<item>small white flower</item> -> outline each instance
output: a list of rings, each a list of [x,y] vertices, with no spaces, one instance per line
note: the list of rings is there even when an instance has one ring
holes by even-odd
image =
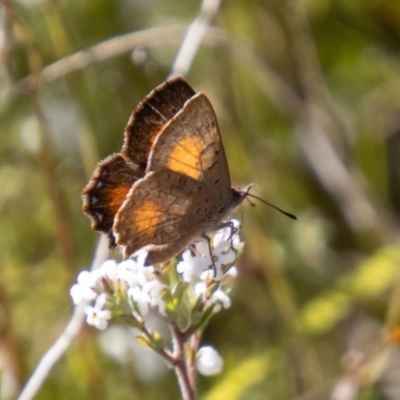
[[[236,266],[232,266],[226,273],[226,275],[232,278],[236,278],[238,275],[238,270]]]
[[[230,244],[231,242],[232,247],[236,248],[240,245],[240,240],[239,236],[237,232],[240,226],[240,223],[237,219],[233,219],[229,221],[231,225],[217,231],[214,236],[214,244],[216,245],[221,241],[229,241]]]
[[[87,306],[84,311],[87,316],[86,321],[89,325],[95,326],[98,330],[104,330],[108,326],[108,322],[111,318],[111,312],[108,310],[103,308],[105,305],[107,298],[106,294],[104,293],[99,295],[94,306]]]
[[[224,274],[221,267],[221,264],[217,262],[214,263],[215,268],[215,272],[214,269],[208,269],[204,271],[203,272],[200,276],[201,280],[206,282],[217,281],[221,281],[224,276]]]
[[[197,297],[203,297],[203,300],[206,306],[214,305],[213,313],[216,313],[231,306],[231,300],[229,296],[220,288],[215,291],[209,298],[206,297],[208,288],[205,282],[200,282],[195,285],[194,290]]]
[[[107,300],[107,296],[106,293],[101,293],[97,298],[95,303],[95,307],[98,309],[103,309],[106,304]]]
[[[195,283],[194,290],[196,297],[198,297],[202,296],[206,293],[207,287],[206,283],[204,282],[200,282],[196,284]]]
[[[143,270],[143,267],[139,265],[136,261],[131,259],[124,261],[119,264],[119,277],[122,281],[126,282],[129,287],[133,287],[138,285],[142,285],[147,282],[147,278]]]
[[[97,277],[91,272],[87,271],[83,271],[79,273],[77,279],[78,284],[85,286],[93,287],[96,285]]]
[[[208,243],[204,241],[199,241],[201,242],[196,243],[196,254],[193,254],[191,250],[187,249],[182,255],[182,261],[177,264],[177,271],[182,274],[183,280],[187,282],[191,282],[200,276],[203,272],[209,268],[212,263],[209,253]]]
[[[110,281],[115,285],[118,281],[118,268],[117,264],[115,260],[108,260],[103,263],[99,269],[99,272],[102,278],[104,278]]]
[[[211,303],[215,304],[213,311],[215,313],[220,312],[221,308],[226,309],[230,307],[231,305],[231,300],[229,296],[222,290],[218,288],[213,294],[209,300]]]
[[[92,300],[96,297],[96,293],[90,288],[77,284],[76,284],[71,287],[70,291],[70,295],[72,298],[74,305],[79,305],[82,301],[87,300]]]
[[[154,279],[154,272],[155,270],[153,266],[144,266],[145,257],[147,256],[147,251],[139,251],[138,254],[137,259],[131,259],[123,261],[119,264],[119,279],[127,283],[128,287],[133,287],[138,285],[141,286],[145,285],[148,281]]]
[[[216,281],[222,280],[226,272],[226,267],[232,264],[235,260],[237,256],[237,252],[241,244],[239,235],[234,230],[238,229],[240,225],[238,221],[234,219],[230,221],[232,225],[217,231],[212,239],[213,246],[212,251],[214,262],[210,259],[210,251],[208,242],[204,240],[196,243],[195,252],[187,250],[182,254],[182,261],[177,264],[177,271],[182,274],[183,280],[187,282],[195,282],[199,276],[201,280],[210,279]]]
[[[78,276],[78,283],[72,286],[70,290],[70,294],[72,298],[74,304],[76,305],[80,304],[84,299],[89,301],[93,300],[97,297],[97,293],[93,289],[96,285],[96,280],[92,274],[88,271],[82,271]]]
[[[160,314],[164,313],[166,307],[165,302],[162,298],[163,290],[168,287],[155,279],[153,279],[145,283],[142,287],[138,286],[132,287],[128,289],[128,295],[136,305],[138,308],[139,312],[142,316],[146,316],[148,314],[149,308],[156,309]]]
[[[155,280],[150,281],[145,285],[143,287],[143,292],[148,293],[150,297],[150,305],[153,309],[157,309],[161,314],[164,312],[166,307],[165,302],[162,298],[163,291],[168,288],[167,285],[163,284],[157,280],[153,279]]]
[[[108,325],[108,321],[111,317],[111,314],[109,310],[98,310],[93,307],[89,306],[85,309],[85,313],[87,316],[86,322],[90,325],[95,326],[97,329],[102,330],[106,329]]]
[[[222,265],[226,265],[231,264],[235,261],[236,257],[237,254],[230,241],[220,241],[214,248],[214,253],[216,254],[218,258],[218,262]]]
[[[150,297],[148,293],[144,293],[140,287],[136,286],[137,287],[129,288],[128,291],[128,295],[136,305],[138,309],[141,316],[146,316],[148,313],[149,309]]]
[[[196,357],[196,366],[199,373],[205,376],[209,376],[217,374],[221,372],[223,367],[223,359],[219,354],[213,347],[209,346],[203,346],[198,350]]]
[[[136,264],[133,260],[129,259],[129,260],[124,261],[119,264],[119,279],[127,284],[128,287],[133,287],[137,285],[138,285],[138,274],[136,268]]]
[[[162,291],[166,288],[167,288],[167,285],[164,284],[155,279],[154,280],[148,281],[143,287],[143,291],[147,292],[150,296],[155,297],[156,297],[160,296]]]

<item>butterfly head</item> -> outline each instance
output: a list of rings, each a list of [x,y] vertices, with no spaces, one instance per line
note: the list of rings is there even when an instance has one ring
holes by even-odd
[[[249,192],[252,186],[252,184],[249,185],[241,189],[237,188],[232,188],[232,209],[234,209],[238,207],[244,200],[249,194]]]

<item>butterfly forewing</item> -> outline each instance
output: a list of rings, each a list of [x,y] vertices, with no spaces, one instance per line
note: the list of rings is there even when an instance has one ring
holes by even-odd
[[[210,103],[204,94],[198,93],[185,103],[181,111],[165,126],[156,139],[150,153],[147,171],[155,171],[163,169],[167,169],[181,173],[203,182],[209,186],[209,190],[215,191],[223,204],[230,202],[231,194],[231,187],[228,167],[215,114]]]

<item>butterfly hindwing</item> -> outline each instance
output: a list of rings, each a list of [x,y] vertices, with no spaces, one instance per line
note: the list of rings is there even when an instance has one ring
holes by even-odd
[[[157,246],[166,246],[170,245],[174,248],[179,247],[178,251],[184,249],[191,241],[195,237],[201,234],[210,219],[217,213],[220,206],[220,202],[213,192],[210,192],[204,183],[177,172],[165,170],[149,173],[134,185],[123,205],[116,215],[113,231],[115,232],[117,244],[125,246],[124,256],[128,257],[139,249],[150,245]],[[163,253],[158,258],[164,260]],[[164,248],[164,252],[168,253],[168,249]],[[196,203],[192,199],[196,197]]]
[[[88,184],[83,190],[82,195],[83,203],[82,210],[91,220],[92,229],[108,234],[110,247],[115,247],[115,240],[112,231],[115,216],[125,199],[134,182],[144,175],[144,171],[136,171],[129,166],[120,154],[116,154],[108,157],[98,164]]]

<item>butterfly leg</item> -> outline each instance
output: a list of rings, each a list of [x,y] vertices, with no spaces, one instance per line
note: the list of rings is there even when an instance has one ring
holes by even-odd
[[[214,279],[217,275],[216,266],[215,267],[214,257],[212,251],[211,241],[210,237],[204,233],[201,235],[205,240],[206,238],[207,244],[208,242],[209,253],[212,264],[211,266],[213,271],[214,277]]]
[[[232,250],[236,252],[235,248],[233,246],[233,239],[234,235],[238,232],[238,228],[235,227],[232,221],[227,222],[223,223],[216,229],[218,230],[226,228],[230,228],[230,232],[231,230],[228,240],[230,241],[230,245],[231,249]]]

